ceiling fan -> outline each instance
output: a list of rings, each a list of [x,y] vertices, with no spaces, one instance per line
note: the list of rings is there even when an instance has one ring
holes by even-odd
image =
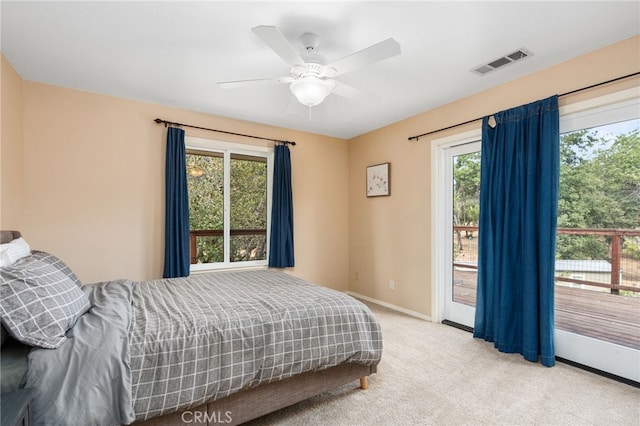
[[[300,54],[295,49],[275,26],[258,26],[251,29],[255,34],[290,66],[290,75],[281,77],[235,81],[219,82],[218,85],[223,88],[231,88],[286,83],[299,102],[310,107],[320,104],[331,93],[346,97],[351,97],[357,94],[359,90],[332,78],[365,66],[397,55],[401,53],[400,44],[392,38],[387,39],[329,64],[325,64],[325,58],[317,52],[319,41],[318,35],[311,33],[305,33],[300,37],[305,50]]]

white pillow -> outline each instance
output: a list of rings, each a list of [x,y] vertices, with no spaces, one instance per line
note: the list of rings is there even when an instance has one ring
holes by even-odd
[[[21,237],[14,240],[9,243],[4,244],[0,244],[0,267],[6,267],[11,265],[23,257],[28,256],[31,252],[30,248],[26,241]]]

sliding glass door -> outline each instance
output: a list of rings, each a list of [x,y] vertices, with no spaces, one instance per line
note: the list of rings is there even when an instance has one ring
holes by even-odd
[[[561,108],[561,158],[555,292],[555,356],[640,383],[640,175],[637,168],[640,163],[640,101],[637,88]],[[477,227],[476,180],[479,187],[480,134],[478,130],[434,141],[432,148],[433,284],[433,320],[439,321],[447,320],[470,327],[474,325],[477,266],[477,240],[483,236]]]

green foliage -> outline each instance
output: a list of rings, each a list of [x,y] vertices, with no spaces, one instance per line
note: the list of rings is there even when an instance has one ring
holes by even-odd
[[[454,188],[454,225],[473,225],[477,224],[479,217],[480,170],[480,152],[466,154],[455,157],[453,170]]]
[[[232,230],[267,229],[267,163],[244,158],[236,158],[232,156],[231,165],[231,188],[230,197],[231,208],[230,221]],[[266,260],[266,235],[243,235],[231,237],[231,261]]]
[[[187,175],[188,181],[190,230],[222,230],[224,221],[224,197],[223,160],[222,156],[215,156],[187,154]],[[224,261],[223,237],[198,237],[196,241],[198,263],[211,263]]]
[[[599,135],[597,130],[583,130],[561,135],[560,158],[560,185],[558,211],[558,227],[577,228],[615,228],[632,229],[640,225],[640,136],[638,130],[622,135],[617,135],[613,141]],[[559,235],[557,241],[557,256],[562,259],[609,259],[609,240],[592,236],[579,236]],[[625,245],[626,252],[630,253],[634,252],[633,241],[629,240]]]
[[[605,238],[600,236],[586,235],[576,235],[558,234],[556,242],[556,257],[560,259],[573,259],[588,260],[605,259],[610,260],[609,248],[609,241]]]
[[[197,230],[222,229],[224,216],[223,205],[224,197],[223,158],[219,157],[191,154],[187,154],[187,165],[189,200],[189,208],[191,229]],[[202,175],[198,175],[201,171]]]
[[[453,221],[454,225],[459,225],[474,226],[478,224],[479,216],[480,171],[480,152],[473,153],[456,156],[454,160],[453,171],[454,190],[453,197]],[[454,258],[456,258],[457,253],[462,250],[462,236],[460,231],[456,231],[457,243],[454,247]]]
[[[610,138],[592,129],[573,132],[561,135],[560,152],[560,185],[558,205],[558,227],[569,228],[612,228],[633,229],[640,226],[640,130],[636,130]],[[480,153],[457,156],[454,163],[454,225],[477,225],[479,216]],[[557,235],[557,256],[561,259],[608,259],[610,239],[594,236]],[[640,238],[628,238],[623,241],[623,255],[640,259]],[[458,247],[453,250],[461,250],[461,236],[458,232]]]
[[[631,237],[623,239],[622,244],[622,255],[634,259],[640,259],[640,237]]]

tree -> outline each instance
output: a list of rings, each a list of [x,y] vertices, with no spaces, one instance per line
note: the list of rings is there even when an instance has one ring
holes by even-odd
[[[558,227],[571,228],[636,228],[640,226],[640,130],[636,130],[610,138],[594,129],[573,132],[561,135],[560,152],[560,186],[558,204]],[[476,225],[479,217],[480,153],[457,156],[454,163],[454,204],[453,219],[454,225]],[[580,236],[561,234],[557,236],[557,257],[563,259],[608,259],[610,239],[597,236]],[[625,239],[622,252],[628,256],[640,257],[640,243],[635,239]],[[456,232],[458,240],[457,251],[462,249],[461,232]]]
[[[616,227],[627,228],[633,228],[640,225],[640,131],[636,130],[625,135],[618,135],[610,148],[599,153],[594,162],[596,167],[602,175],[602,170],[608,171],[604,174],[606,191],[618,204],[621,215],[612,220]]]
[[[230,225],[232,230],[267,230],[267,161],[256,161],[256,159],[236,158],[232,156],[231,167],[231,187],[230,198],[231,208]],[[231,261],[238,261],[261,260],[266,258],[266,235],[253,235],[231,236]]]
[[[190,230],[222,230],[224,222],[224,185],[223,172],[224,168],[222,156],[208,155],[187,154],[187,168],[189,199]],[[197,263],[209,263],[220,262],[224,260],[223,237],[198,237],[197,242]]]
[[[477,225],[479,217],[480,170],[480,152],[466,154],[455,157],[453,171],[454,186],[453,219],[454,226],[470,226]],[[462,251],[461,231],[456,231],[458,243],[458,251]]]
[[[558,205],[558,227],[579,228],[636,228],[640,222],[640,140],[638,130],[622,135],[617,135],[613,141],[599,135],[597,130],[583,130],[561,135],[560,154],[560,187]],[[559,235],[557,239],[557,256],[562,259],[609,259],[609,241],[604,237]]]

